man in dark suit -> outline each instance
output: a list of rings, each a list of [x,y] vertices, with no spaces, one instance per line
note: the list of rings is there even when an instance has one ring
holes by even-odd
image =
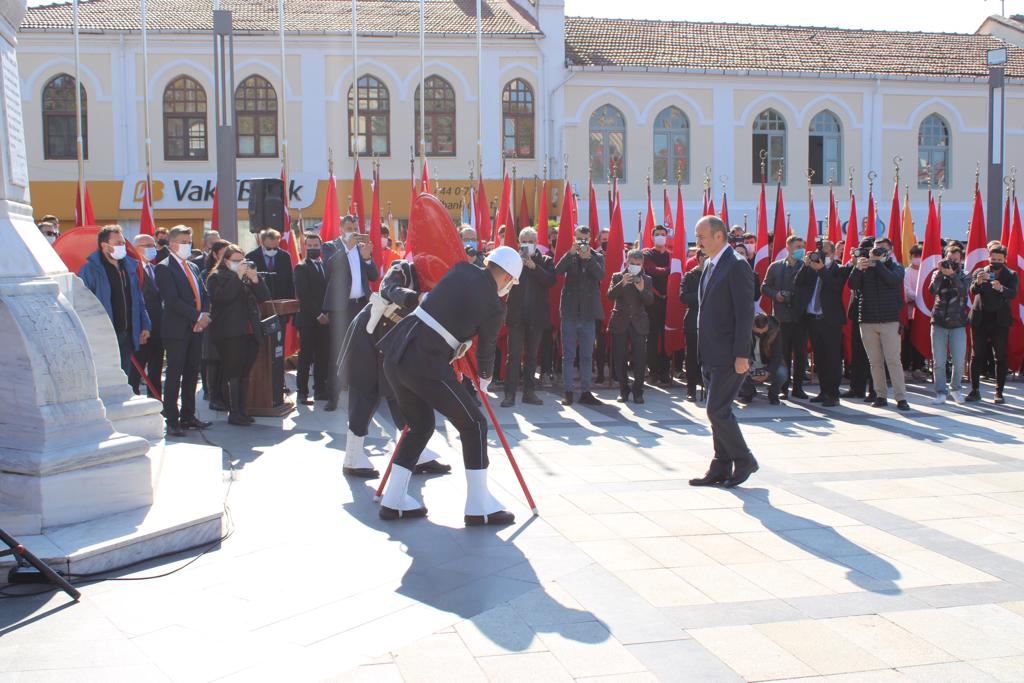
[[[723,485],[732,488],[746,481],[759,467],[745,441],[732,410],[732,404],[750,368],[752,331],[754,314],[754,273],[727,243],[727,226],[716,216],[705,216],[696,225],[697,244],[707,255],[699,288],[698,349],[703,365],[703,373],[708,391],[707,412],[711,424],[714,447],[714,458],[705,477],[689,480],[695,486]]]
[[[164,348],[161,337],[162,301],[156,281],[155,268],[151,261],[157,254],[157,243],[152,235],[139,234],[134,240],[134,246],[142,257],[141,261],[144,273],[142,293],[151,324],[149,341],[136,352],[136,358],[145,371],[150,384],[159,394],[162,390],[162,377],[164,354]],[[142,381],[140,374],[133,364],[129,376],[130,383],[135,393],[139,394]],[[150,391],[149,397],[156,398]]]
[[[327,400],[329,396],[327,383],[328,371],[329,334],[328,315],[322,310],[327,282],[326,270],[322,258],[322,241],[315,232],[307,232],[304,237],[306,258],[294,268],[294,290],[299,303],[299,311],[295,316],[295,324],[300,336],[300,349],[297,374],[298,404],[311,405],[308,395],[308,384],[310,365],[314,367],[314,399]]]
[[[295,297],[291,258],[287,252],[279,248],[281,233],[276,230],[267,228],[260,232],[261,247],[246,254],[246,258],[254,263],[257,271],[261,273],[267,273],[265,280],[273,299],[294,299]]]
[[[506,322],[508,326],[508,353],[503,407],[514,407],[521,369],[523,373],[523,403],[540,406],[543,402],[535,393],[536,366],[538,350],[543,332],[550,324],[549,292],[555,281],[554,259],[537,250],[537,231],[531,227],[525,227],[519,234],[520,253],[523,261],[523,269],[518,286],[514,287],[508,296]]]
[[[356,219],[354,215],[346,215],[341,219],[340,232],[340,236],[332,240],[323,243],[322,248],[322,261],[326,264],[338,253],[345,253],[349,250],[345,245],[351,240],[352,236],[356,231],[355,225]]]
[[[684,275],[680,292],[681,302],[687,306],[684,321],[684,330],[686,346],[685,357],[685,367],[687,390],[687,401],[696,402],[696,387],[699,381],[703,386],[698,348],[699,285],[703,271],[703,266],[706,260],[706,254],[701,250],[697,250],[696,257],[699,267],[693,268]]]
[[[608,329],[612,336],[614,374],[620,385],[619,403],[628,401],[631,390],[636,404],[644,404],[645,357],[649,358],[648,335],[651,331],[650,309],[655,300],[655,290],[652,277],[643,272],[647,261],[645,252],[635,249],[629,252],[623,271],[612,276],[607,294],[608,298],[614,302],[609,318]],[[634,378],[632,388],[628,384],[627,365],[627,342],[631,349]]]
[[[344,252],[337,253],[327,263],[327,284],[322,309],[329,316],[329,393],[325,410],[330,411],[336,410],[339,396],[342,388],[344,368],[339,366],[344,339],[351,321],[368,301],[371,292],[369,283],[377,280],[379,276],[377,268],[372,259],[372,249],[364,234],[349,233],[349,240],[341,242]]]
[[[167,423],[167,436],[184,436],[187,428],[203,429],[213,423],[199,420],[195,413],[195,399],[201,353],[202,332],[210,324],[209,301],[198,270],[188,259],[191,255],[192,229],[182,224],[171,229],[168,239],[169,257],[155,267],[157,285],[163,302],[163,313],[161,331],[167,356],[167,368],[163,399],[163,414]],[[178,404],[180,391],[180,410]]]
[[[811,341],[820,388],[819,394],[810,400],[826,407],[839,406],[839,389],[842,376],[842,334],[846,319],[843,303],[843,292],[846,276],[834,259],[835,249],[833,243],[827,240],[820,240],[820,248],[804,256],[804,267],[798,273],[796,284],[799,300],[807,303],[804,309]]]

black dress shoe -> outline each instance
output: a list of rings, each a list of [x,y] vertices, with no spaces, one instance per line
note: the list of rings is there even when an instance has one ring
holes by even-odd
[[[369,479],[377,478],[379,474],[377,470],[373,468],[363,468],[343,467],[343,472],[345,475]]]
[[[512,524],[515,520],[514,514],[504,510],[486,515],[464,515],[464,522],[467,527],[489,525],[500,526]]]
[[[777,397],[772,396],[774,397],[769,397],[769,401],[770,405],[780,405],[781,403],[780,399]]]
[[[313,401],[309,399],[308,394],[302,393],[298,393],[296,403],[299,405],[313,405]]]
[[[745,396],[738,396],[737,400],[744,405],[748,405],[754,401],[755,395],[747,395]]]
[[[637,404],[644,404],[645,400],[642,394],[634,394],[634,403]]]
[[[524,393],[522,397],[522,401],[524,404],[535,405],[543,405],[543,400],[538,397],[533,391]]]
[[[328,399],[326,404],[324,410],[328,412],[332,412],[337,410],[337,401],[333,399]]]
[[[965,398],[965,402],[977,402],[981,400],[981,396],[979,390],[971,390]]]
[[[696,394],[694,393],[688,393],[686,399],[689,402],[696,402]]]
[[[864,398],[864,403],[872,403],[876,401],[878,397],[876,392],[872,391],[867,393],[867,394]]]
[[[617,402],[622,403],[628,403],[630,394],[628,393],[623,393],[625,394],[620,394],[616,399]]]
[[[187,431],[181,427],[176,423],[168,423],[166,426],[166,435],[169,437],[173,437],[178,438],[187,436]]]
[[[841,395],[842,398],[857,398],[862,399],[866,396],[864,392],[856,392],[852,390],[845,391]]]
[[[501,407],[506,408],[515,406],[515,398],[510,396],[506,396],[500,404]]]
[[[872,407],[878,408],[887,407],[888,403],[887,398],[881,397],[876,397],[872,403]]]
[[[403,519],[421,518],[427,516],[427,509],[422,507],[412,510],[406,510],[402,511],[386,507],[382,505],[379,510],[379,518],[388,521]]]
[[[689,479],[689,485],[697,487],[704,486],[714,486],[721,485],[731,477],[732,473],[733,465],[732,461],[714,459],[706,474],[702,478]]]
[[[208,402],[208,406],[210,410],[218,412],[227,412],[230,408],[225,404],[215,400]]]
[[[1000,405],[1006,403],[1002,392],[996,392],[993,399],[993,403]]]
[[[579,401],[581,404],[594,406],[599,405],[603,405],[603,403],[589,391],[585,391],[581,393]]]
[[[801,388],[793,388],[791,394],[793,398],[798,399],[805,400],[809,398],[808,394]]]
[[[898,400],[897,403],[897,410],[906,412],[911,410],[909,403],[905,400]]]
[[[436,460],[432,460],[427,462],[415,465],[414,474],[447,474],[452,470],[451,465],[441,463]]]
[[[568,406],[572,405],[574,401],[573,398],[573,392],[567,391],[564,396],[560,403],[564,406]]]
[[[236,413],[229,413],[228,419],[228,423],[235,426],[240,426],[247,427],[252,425],[243,415]]]
[[[755,458],[751,456],[749,462],[736,465],[733,475],[726,480],[723,485],[726,488],[733,488],[745,482],[751,475],[759,470],[759,466]]]
[[[193,416],[180,420],[179,424],[182,428],[189,429],[194,429],[201,430],[212,426],[212,422],[203,421]]]
[[[825,401],[825,397],[821,394],[819,394],[809,399],[811,403],[821,403]]]
[[[831,398],[827,398],[822,401],[821,404],[824,407],[836,407],[840,405],[839,399]]]

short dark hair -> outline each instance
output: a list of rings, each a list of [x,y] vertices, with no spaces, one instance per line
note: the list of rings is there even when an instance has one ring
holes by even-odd
[[[306,240],[315,239],[322,242],[322,238],[317,232],[308,231],[303,233],[303,239]]]
[[[792,244],[798,241],[804,242],[804,238],[803,238],[798,235],[793,234],[788,237],[786,241],[787,246]]]
[[[997,246],[991,247],[989,250],[989,256],[993,255],[998,254],[1005,256],[1007,255],[1007,248],[1001,244]]]
[[[757,238],[755,234],[748,232],[747,232],[743,234],[743,238],[745,241],[749,239],[752,239],[756,241]]]
[[[911,256],[920,256],[923,252],[922,245],[916,244],[910,247],[909,252]]]
[[[656,232],[660,230],[666,233],[667,236],[668,230],[666,226],[662,224],[658,224],[653,228],[652,233]]]
[[[877,237],[874,242],[875,246],[879,246],[882,243],[886,243],[891,248],[893,243],[888,238],[883,236],[884,237]]]
[[[954,253],[958,253],[963,254],[963,250],[959,243],[953,243],[948,245],[945,251],[947,255]],[[921,253],[921,250],[919,249],[918,253]]]
[[[40,223],[47,222],[53,223],[55,224],[59,223],[59,219],[55,215],[51,214],[46,214],[40,218]]]
[[[340,219],[342,223],[346,222],[350,222],[355,223],[356,221],[356,216],[355,216],[351,214],[347,214]]]
[[[121,234],[123,237],[123,231],[120,225],[111,224],[101,228],[97,236],[97,246],[108,243],[110,235],[115,234]]]

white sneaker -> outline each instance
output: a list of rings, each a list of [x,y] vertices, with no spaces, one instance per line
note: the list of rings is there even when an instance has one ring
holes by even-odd
[[[954,401],[958,404],[964,404],[964,397],[961,391],[957,390],[951,391],[951,395]]]
[[[935,405],[940,405],[946,402],[948,396],[944,393],[937,393],[932,402],[934,406]]]

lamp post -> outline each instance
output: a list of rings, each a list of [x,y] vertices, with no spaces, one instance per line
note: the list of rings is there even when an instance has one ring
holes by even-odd
[[[988,145],[987,200],[988,213],[987,218],[987,235],[989,240],[999,239],[1001,232],[1001,213],[999,209],[1002,203],[1003,156],[1005,131],[1004,124],[1005,98],[1004,67],[1008,57],[1008,51],[1006,47],[988,50],[987,55],[987,63],[989,67],[989,112]]]

